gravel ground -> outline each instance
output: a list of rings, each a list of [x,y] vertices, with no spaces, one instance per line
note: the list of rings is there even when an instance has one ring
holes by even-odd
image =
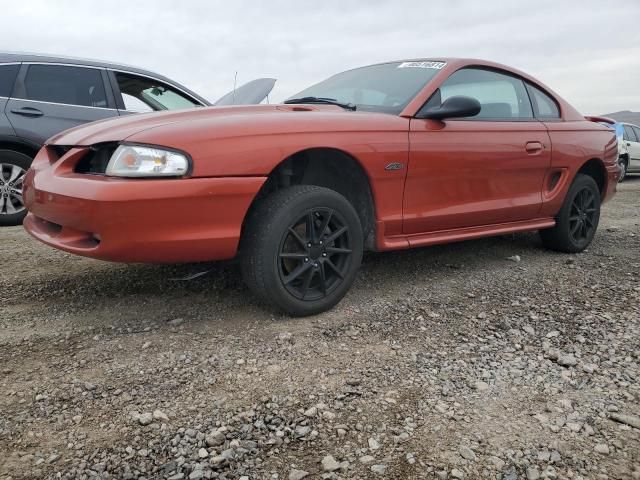
[[[600,229],[589,251],[575,256],[544,251],[536,234],[521,234],[410,251],[368,255],[356,283],[347,298],[333,311],[311,318],[295,319],[278,316],[254,303],[232,264],[161,266],[110,264],[68,255],[36,243],[19,228],[0,229],[0,478],[246,479],[387,478],[487,479],[640,479],[640,177],[623,182],[617,197],[605,207]],[[209,274],[187,282],[173,280],[209,268]]]

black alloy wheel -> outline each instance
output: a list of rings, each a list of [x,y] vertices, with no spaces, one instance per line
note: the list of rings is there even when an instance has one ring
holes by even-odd
[[[577,244],[583,243],[592,237],[597,226],[598,209],[596,207],[596,197],[592,189],[586,186],[577,192],[572,203],[569,218],[569,233],[573,241]]]
[[[341,283],[348,271],[352,253],[349,228],[339,212],[327,208],[316,208],[306,211],[304,215],[293,221],[286,231],[282,241],[279,256],[279,272],[280,278],[287,291],[300,300],[317,300],[326,297]]]

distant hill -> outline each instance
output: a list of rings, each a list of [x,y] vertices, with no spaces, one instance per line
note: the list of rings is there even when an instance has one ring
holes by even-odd
[[[623,122],[629,123],[637,125],[640,125],[640,112],[633,112],[628,110],[626,111],[621,111],[612,113],[605,114],[601,116],[612,118],[618,121]]]

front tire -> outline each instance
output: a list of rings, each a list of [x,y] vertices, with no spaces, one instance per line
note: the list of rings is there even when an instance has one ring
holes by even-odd
[[[601,200],[599,188],[592,177],[582,174],[578,174],[569,189],[562,207],[556,218],[556,226],[550,229],[541,230],[540,233],[544,246],[550,249],[567,253],[577,253],[583,251],[591,242],[599,224]]]
[[[0,150],[0,226],[13,226],[21,224],[27,212],[24,203],[22,195],[22,183],[27,170],[31,166],[32,159],[28,156],[22,153],[10,150]]]
[[[261,200],[251,212],[245,226],[241,249],[241,266],[243,277],[252,292],[263,301],[293,316],[304,316],[316,314],[330,309],[340,301],[352,285],[361,262],[363,250],[363,234],[359,218],[353,206],[340,194],[330,189],[308,185],[299,185],[280,190]]]

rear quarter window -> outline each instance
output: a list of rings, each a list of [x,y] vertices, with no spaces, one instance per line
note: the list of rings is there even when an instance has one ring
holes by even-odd
[[[555,100],[548,94],[531,84],[527,84],[527,88],[535,110],[536,117],[553,119],[556,118],[560,119],[560,110]]]
[[[16,64],[11,64],[9,65],[0,65],[0,97],[10,97],[13,87],[20,65]]]

